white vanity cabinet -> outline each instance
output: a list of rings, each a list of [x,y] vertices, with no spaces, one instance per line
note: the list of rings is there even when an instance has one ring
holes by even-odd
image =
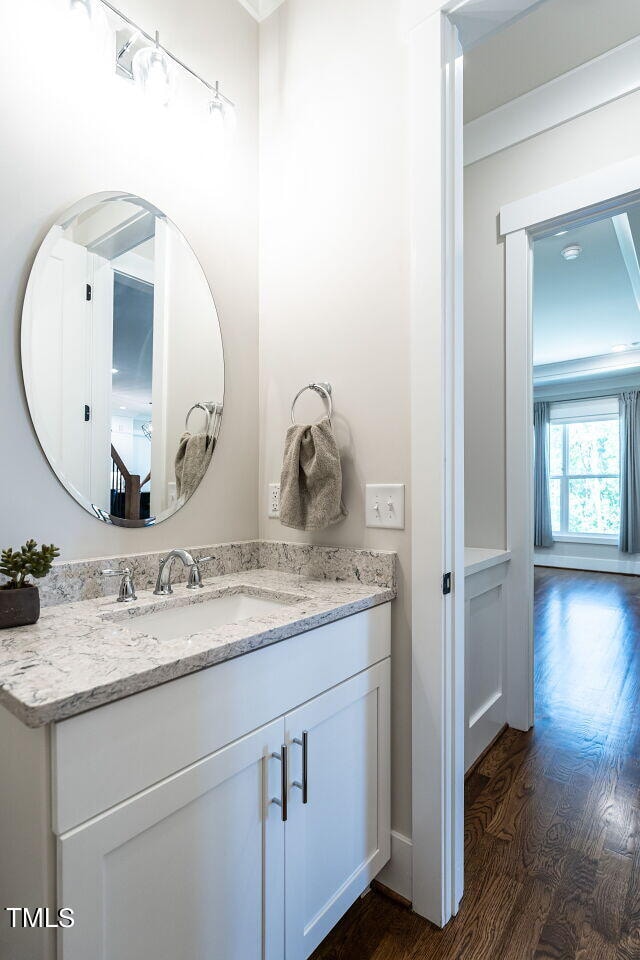
[[[324,938],[351,904],[390,858],[389,801],[389,660],[379,664],[303,706],[286,718],[287,742],[294,744],[290,749],[290,774],[301,785],[292,793],[285,833],[286,921],[286,960],[304,960]],[[305,797],[303,757],[305,738],[307,743],[307,788]]]
[[[59,902],[73,904],[77,926],[60,933],[60,954],[66,960],[147,960],[169,958],[248,960],[274,960],[284,957],[283,893],[284,889],[284,824],[275,805],[269,803],[269,789],[280,791],[271,752],[280,751],[284,725],[281,719],[240,740],[62,837],[59,843]]]
[[[41,949],[30,939],[29,960],[255,960],[305,960],[390,857],[390,749],[389,745],[390,603],[384,604],[55,724],[46,735],[51,754],[51,823],[56,846],[50,852],[56,877],[54,904],[74,910],[75,926],[60,930]],[[40,902],[46,893],[34,891],[30,902]],[[46,742],[44,728],[29,732]],[[21,944],[29,941],[29,931],[21,931]]]

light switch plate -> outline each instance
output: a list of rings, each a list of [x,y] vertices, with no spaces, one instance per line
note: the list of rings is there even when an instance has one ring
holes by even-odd
[[[366,483],[365,491],[366,526],[372,528],[405,529],[405,484],[376,484]]]
[[[278,518],[280,515],[280,483],[270,483],[268,490],[268,518]]]

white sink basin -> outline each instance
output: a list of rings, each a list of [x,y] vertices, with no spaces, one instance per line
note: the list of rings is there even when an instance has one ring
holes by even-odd
[[[171,640],[187,635],[241,621],[252,617],[269,615],[282,610],[290,609],[291,604],[273,599],[239,593],[225,595],[194,603],[167,607],[150,613],[132,617],[127,624],[130,628],[153,636],[160,640]]]

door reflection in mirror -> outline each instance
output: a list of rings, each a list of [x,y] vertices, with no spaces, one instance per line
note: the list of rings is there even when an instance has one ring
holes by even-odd
[[[87,198],[65,213],[49,231],[36,257],[25,296],[22,331],[22,363],[28,403],[38,438],[54,472],[72,496],[96,518],[122,526],[148,526],[165,519],[182,507],[198,487],[211,461],[220,428],[224,391],[224,362],[220,325],[210,288],[195,254],[176,226],[151,204],[132,195],[104,194]]]

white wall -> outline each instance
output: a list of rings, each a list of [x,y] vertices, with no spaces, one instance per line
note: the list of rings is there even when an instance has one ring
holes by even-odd
[[[261,385],[260,530],[262,537],[398,549],[400,566],[399,595],[393,615],[392,704],[393,828],[411,834],[411,702],[409,490],[405,531],[367,530],[364,521],[364,482],[408,482],[410,468],[409,351],[409,258],[408,155],[406,103],[408,51],[399,32],[400,0],[323,0],[288,0],[261,28],[261,260],[260,337]],[[334,426],[342,453],[348,520],[311,538],[266,518],[267,483],[279,480],[284,439],[293,396],[305,382],[325,379],[333,382],[335,405]],[[299,417],[317,416],[322,406],[314,396],[297,410]]]
[[[504,290],[504,244],[498,233],[497,218],[501,205],[640,153],[640,125],[636,122],[640,109],[640,94],[636,93],[465,168],[465,385],[466,407],[465,422],[466,526],[468,546],[506,547],[505,510],[506,497],[505,454],[505,333]]]
[[[0,264],[0,313],[5,345],[0,354],[3,468],[0,479],[0,541],[16,546],[29,537],[59,544],[66,559],[250,537],[257,535],[256,480],[258,466],[257,237],[258,26],[237,0],[121,0],[123,9],[152,33],[157,26],[166,45],[206,77],[218,80],[239,105],[236,137],[226,156],[214,147],[206,120],[185,109],[155,111],[91,52],[72,42],[67,0],[0,0],[0,31],[6,39],[0,64],[0,116],[6,140],[0,156],[0,204],[3,216]],[[222,328],[228,386],[221,437],[211,469],[192,500],[177,515],[156,528],[138,531],[102,525],[82,510],[55,479],[36,441],[25,404],[20,372],[19,331],[21,304],[32,259],[51,222],[68,206],[84,196],[105,190],[122,190],[138,194],[162,208],[189,239],[213,290]]]

